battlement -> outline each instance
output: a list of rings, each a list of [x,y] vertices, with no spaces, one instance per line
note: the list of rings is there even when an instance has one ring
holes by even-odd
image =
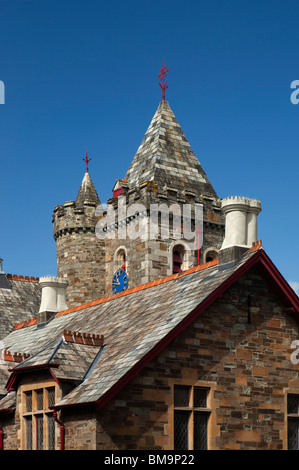
[[[64,234],[71,233],[88,232],[86,231],[94,232],[96,224],[100,218],[96,213],[97,205],[95,202],[85,201],[81,207],[78,208],[75,201],[66,201],[63,206],[58,204],[54,209],[52,217],[54,237],[55,241],[60,236]]]
[[[250,212],[250,210],[255,208],[257,209],[261,209],[261,203],[259,200],[255,199],[251,199],[246,197],[236,196],[233,196],[225,198],[222,201],[222,209],[226,210],[231,207],[237,210],[237,206],[240,206],[240,209],[246,210],[247,208]]]
[[[229,197],[222,200],[222,209],[226,219],[225,228],[225,237],[221,249],[222,250],[232,247],[246,247],[250,248],[251,245],[257,241],[257,217],[261,210],[261,202],[258,200],[245,197],[235,196],[237,197]]]

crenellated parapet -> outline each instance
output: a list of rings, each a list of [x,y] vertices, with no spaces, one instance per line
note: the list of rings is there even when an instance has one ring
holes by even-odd
[[[61,235],[73,233],[78,233],[95,232],[95,227],[100,217],[96,213],[97,203],[88,201],[84,202],[82,207],[77,207],[75,201],[69,201],[62,205],[58,205],[54,208],[53,215],[53,229],[54,239],[57,240]]]
[[[245,197],[235,196],[237,197],[229,197],[222,200],[222,210],[225,216],[225,237],[221,249],[224,249],[232,246],[251,247],[253,243],[257,241],[257,217],[261,210],[261,202],[258,200]]]

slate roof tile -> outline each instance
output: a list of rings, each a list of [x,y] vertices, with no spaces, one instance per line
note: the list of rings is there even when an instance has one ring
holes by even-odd
[[[12,288],[0,288],[0,339],[6,336],[12,330],[16,323],[31,319],[38,314],[40,304],[41,292],[38,282],[33,282],[25,280],[18,280],[10,279],[5,275],[4,275]]]
[[[43,349],[48,346],[47,354],[55,347],[53,343],[61,341],[63,330],[82,331],[104,335],[104,348],[99,359],[96,353],[100,349],[79,345],[71,346],[63,343],[53,358],[53,362],[61,364],[54,372],[64,378],[72,378],[76,380],[84,380],[79,387],[75,388],[59,402],[57,406],[98,401],[125,379],[126,373],[131,373],[145,358],[159,347],[159,343],[172,335],[189,318],[191,313],[240,269],[252,258],[258,254],[259,250],[245,254],[237,262],[218,265],[216,261],[206,265],[193,268],[179,276],[172,276],[144,285],[142,290],[131,289],[121,296],[112,296],[75,309],[71,309],[59,314],[42,328],[35,325],[11,332],[4,340],[4,344],[11,352],[16,351],[38,355],[29,359],[25,362],[45,360]],[[26,363],[19,363],[16,368],[20,368]],[[91,371],[86,378],[87,369]]]

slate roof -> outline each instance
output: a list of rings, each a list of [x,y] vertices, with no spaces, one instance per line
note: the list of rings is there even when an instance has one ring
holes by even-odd
[[[17,322],[24,321],[30,319],[38,313],[40,304],[41,292],[37,279],[31,280],[26,280],[24,277],[1,274],[2,280],[0,287],[0,340],[9,333]]]
[[[158,107],[125,177],[131,188],[138,187],[144,182],[149,181],[156,183],[161,188],[168,187],[178,191],[186,190],[194,192],[196,196],[207,195],[211,197],[218,198],[216,193],[206,174],[194,153],[177,120],[170,107],[168,102],[162,100]]]
[[[97,192],[91,179],[89,172],[85,172],[85,174],[78,192],[76,200],[76,207],[80,208],[84,206],[84,202],[91,202],[97,204],[95,205],[100,205],[100,200],[98,196]]]
[[[31,354],[29,358],[18,364],[10,363],[8,368],[14,367],[12,374],[20,372],[29,366],[45,365],[48,360],[48,366],[53,368],[52,373],[63,378],[71,378],[82,382],[55,405],[58,409],[63,406],[97,402],[103,404],[115,393],[156,354],[165,346],[223,292],[240,276],[253,266],[261,265],[269,269],[276,269],[260,246],[257,250],[251,250],[235,262],[220,265],[217,260],[165,278],[160,279],[115,295],[58,313],[49,323],[43,326],[34,325],[15,330],[4,339],[4,345],[11,353],[16,352]],[[75,331],[99,333],[104,336],[104,347],[99,347],[78,345],[74,347],[61,341],[64,329]],[[279,288],[283,293],[285,302],[299,313],[299,299],[285,281],[280,281]],[[0,411],[4,405],[0,400]],[[2,391],[5,384],[2,381]]]

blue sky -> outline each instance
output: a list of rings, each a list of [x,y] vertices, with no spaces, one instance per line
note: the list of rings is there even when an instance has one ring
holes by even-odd
[[[295,0],[170,0],[148,2],[129,0],[107,2],[91,0],[0,0],[0,79],[5,85],[5,104],[0,106],[1,217],[0,250],[6,272],[31,276],[56,275],[56,248],[52,233],[52,212],[56,205],[75,199],[85,171],[83,159],[87,147],[91,159],[90,172],[102,203],[111,197],[115,180],[124,176],[162,97],[157,77],[164,57],[169,69],[166,97],[190,144],[220,197],[239,195],[261,200],[263,210],[259,217],[259,235],[266,251],[288,282],[299,283],[298,246],[299,219],[298,214],[298,138],[299,106],[291,103],[291,81],[299,79],[299,2]]]

